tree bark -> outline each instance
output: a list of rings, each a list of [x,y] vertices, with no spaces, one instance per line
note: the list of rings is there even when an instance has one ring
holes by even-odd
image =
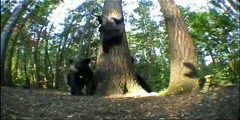
[[[137,83],[135,74],[134,73],[133,66],[131,61],[130,52],[127,43],[125,32],[125,26],[123,22],[120,27],[124,33],[124,37],[122,39],[122,44],[115,46],[112,47],[108,54],[104,53],[102,49],[102,44],[99,46],[97,59],[95,75],[95,79],[98,83],[98,87],[96,93],[98,95],[103,96],[118,95],[122,95],[127,93],[135,95],[139,95],[143,93],[147,93],[146,91],[142,89],[140,85]],[[110,16],[115,18],[119,18],[123,17],[122,8],[121,4],[123,0],[105,0],[103,8],[103,15]],[[101,40],[102,42],[102,38],[100,35]]]
[[[9,53],[6,63],[8,65],[4,67],[6,67],[5,72],[6,77],[5,77],[8,82],[12,84],[13,84],[12,79],[12,67],[11,69],[12,65],[12,58],[14,51],[17,40],[18,37],[20,33],[16,33],[15,37],[12,41],[12,44],[10,49],[8,50],[10,50]]]
[[[7,22],[10,17],[11,13],[11,9],[6,9],[6,7],[4,11],[3,9],[3,14],[1,16],[1,31],[2,31],[4,26]]]
[[[23,86],[30,86],[31,85],[30,82],[29,76],[27,70],[28,61],[27,63],[28,59],[27,61],[27,50],[25,46],[23,49],[24,50],[23,55],[23,63],[22,61],[23,65],[23,70],[24,74],[21,74],[25,76],[25,85]]]
[[[44,75],[45,73],[44,79],[46,83],[47,88],[52,88],[50,87],[53,85],[49,84],[50,77],[49,72],[48,68],[49,70],[48,66],[49,68],[48,63],[47,59],[48,60],[49,59],[48,48],[48,37],[47,39],[45,35],[44,37],[45,41],[44,48]]]
[[[33,63],[34,75],[35,81],[34,79],[35,83],[35,87],[37,88],[41,88],[40,81],[39,72],[39,68],[38,53],[38,44],[39,40],[37,40],[37,42],[35,46],[34,45],[33,59]]]
[[[20,56],[19,58],[20,54],[20,49],[19,47],[16,51],[16,57],[14,71],[14,79],[15,77],[17,81],[18,79],[18,72],[19,66],[18,66],[19,64],[19,60]]]
[[[53,87],[56,89],[60,88],[59,87],[59,81],[60,83],[59,79],[62,77],[64,77],[60,75],[61,70],[60,69],[61,63],[62,65],[63,59],[65,57],[63,57],[67,41],[68,37],[68,34],[70,33],[65,33],[65,34],[64,38],[61,39],[60,42],[61,43],[63,42],[63,46],[62,44],[58,44],[60,45],[57,47],[57,52],[56,57],[55,61],[56,59],[55,68],[54,79],[53,83]],[[64,39],[64,41],[62,40]]]
[[[49,59],[49,55],[48,50],[49,42],[48,37],[54,26],[53,27],[53,22],[50,28],[48,34],[45,28],[43,38],[45,40],[44,49],[44,72],[45,76],[44,78],[46,85],[46,87],[51,89],[53,88],[52,79],[50,82],[50,74],[52,73],[51,69],[51,65]],[[50,71],[49,69],[50,66]]]
[[[53,88],[57,89],[59,87],[59,83],[60,75],[59,77],[60,72],[59,74],[59,68],[60,64],[59,63],[60,49],[60,45],[58,45],[56,53],[55,62],[54,76],[53,81],[53,86],[52,84]],[[61,41],[62,43],[62,39],[63,39],[62,37]]]
[[[171,66],[170,81],[168,89],[169,94],[175,94],[181,92],[185,92],[185,93],[198,91],[199,89],[198,83],[199,77],[198,79],[197,61],[195,53],[195,48],[191,37],[188,32],[187,27],[182,17],[179,9],[173,0],[159,0],[159,3],[161,7],[161,10],[163,14],[168,35],[170,52]]]

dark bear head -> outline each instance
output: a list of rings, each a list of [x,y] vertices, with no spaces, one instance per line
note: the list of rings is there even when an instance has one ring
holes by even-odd
[[[91,58],[87,58],[82,60],[77,60],[69,59],[70,67],[70,69],[69,70],[73,72],[80,72],[85,70],[89,68],[89,64],[91,60],[89,59]]]
[[[91,61],[91,59],[89,58],[85,58],[87,59],[79,60],[75,60],[75,61],[71,59],[69,61],[70,65],[69,72],[71,72],[76,75],[77,75],[81,78],[88,79],[92,79],[93,77],[93,73],[89,65],[89,64]]]
[[[121,24],[123,22],[123,18],[118,19],[116,18],[110,17],[103,15],[95,15],[95,18],[96,16],[99,23],[100,25],[101,23],[102,28],[109,29],[117,29],[118,28],[117,25]]]
[[[114,45],[117,45],[121,43],[122,41],[123,33],[119,27],[117,26],[123,22],[123,18],[119,19],[110,17],[103,15],[95,15],[95,18],[96,16],[99,23],[102,26],[100,26],[98,31],[101,33],[102,33],[103,37],[102,42],[103,46],[103,50],[104,52],[108,52],[108,49]]]
[[[99,28],[99,32],[102,32],[104,36],[103,41],[107,41],[113,38],[114,37],[122,37],[123,35],[123,34],[120,30],[120,28],[118,28],[118,25],[122,23],[123,22],[123,18],[120,19],[109,17],[103,15],[99,16],[101,15],[94,15],[96,16],[98,21],[101,26]]]

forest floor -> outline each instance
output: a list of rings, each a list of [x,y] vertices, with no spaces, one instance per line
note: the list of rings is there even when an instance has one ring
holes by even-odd
[[[196,95],[181,95],[160,97],[155,96],[141,97],[120,97],[116,98],[110,97],[111,98],[91,96],[70,96],[69,93],[55,90],[31,89],[1,87],[1,119],[17,119],[21,120],[28,119],[48,119],[52,120],[73,119],[95,119],[99,120],[110,119],[171,119],[239,119],[239,85],[232,85],[221,89],[205,93],[200,93]]]

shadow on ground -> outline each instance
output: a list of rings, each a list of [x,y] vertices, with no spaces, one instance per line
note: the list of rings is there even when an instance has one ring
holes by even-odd
[[[215,119],[239,119],[239,85],[232,85],[218,90],[209,92],[204,94],[200,93],[196,95],[182,95],[162,97],[143,97],[139,98],[135,97],[121,98],[109,98],[90,96],[70,96],[69,93],[53,90],[29,89],[17,88],[1,87],[1,119],[44,119],[42,118],[51,119],[99,119],[147,119]]]

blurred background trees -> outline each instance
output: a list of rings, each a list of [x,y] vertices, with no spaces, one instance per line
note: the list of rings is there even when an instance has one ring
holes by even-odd
[[[47,0],[45,1],[33,2],[26,5],[22,12],[20,12],[16,21],[12,26],[6,38],[6,51],[1,58],[1,63],[5,63],[1,67],[1,85],[14,86],[12,85],[30,86],[38,88],[48,88],[65,89],[64,76],[67,66],[67,59],[72,58],[89,57],[93,59],[91,66],[95,70],[95,63],[99,41],[99,34],[96,29],[98,26],[96,20],[91,15],[96,13],[101,14],[103,1],[88,1],[80,3],[78,7],[68,10],[64,22],[58,25],[58,17],[52,17],[52,13],[64,3],[61,0],[52,2]],[[238,15],[239,11],[239,2],[235,0],[231,1],[225,0],[213,0],[208,2],[208,6],[193,11],[191,6],[187,7],[178,6],[182,12],[183,17],[186,22],[197,52],[197,56],[200,72],[200,78],[210,74],[214,75],[214,83],[223,84],[239,82],[239,65],[240,61],[239,56],[240,51],[239,44],[239,19]],[[159,4],[154,3],[150,0],[137,0],[138,5],[131,13],[124,8],[131,3],[123,2],[124,17],[126,25],[126,32],[131,54],[135,59],[135,65],[136,69],[147,81],[155,91],[159,91],[168,87],[170,76],[170,60],[168,42],[165,26],[162,15],[159,8]],[[9,20],[16,9],[20,9],[15,5],[6,7],[1,4],[1,35],[6,29],[5,25],[9,25]],[[59,14],[65,14],[60,12]]]

